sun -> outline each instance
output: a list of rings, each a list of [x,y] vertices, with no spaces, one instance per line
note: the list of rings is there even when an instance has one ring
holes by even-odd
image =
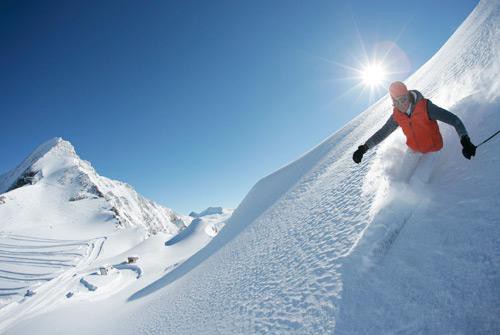
[[[386,79],[387,75],[386,71],[383,65],[379,63],[372,63],[374,64],[369,64],[364,67],[361,71],[361,79],[363,84],[372,88],[382,85]]]

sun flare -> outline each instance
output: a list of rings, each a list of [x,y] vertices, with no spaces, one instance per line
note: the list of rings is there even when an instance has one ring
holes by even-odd
[[[377,86],[382,85],[385,80],[387,75],[384,67],[380,64],[369,64],[362,69],[361,73],[361,77],[362,81],[365,86],[373,87]]]

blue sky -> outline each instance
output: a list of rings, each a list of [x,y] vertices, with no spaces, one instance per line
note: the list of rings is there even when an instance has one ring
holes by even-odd
[[[387,79],[403,79],[416,70],[438,50],[476,5],[477,1],[449,0],[441,1],[243,1],[0,1],[0,111],[1,119],[0,173],[10,170],[43,141],[58,136],[70,141],[83,159],[89,160],[101,175],[127,182],[144,195],[183,214],[213,205],[235,208],[257,180],[292,161],[333,133],[384,94],[380,90],[372,94],[355,87],[359,83],[350,67],[357,67],[390,42],[400,52],[388,61],[401,72]]]

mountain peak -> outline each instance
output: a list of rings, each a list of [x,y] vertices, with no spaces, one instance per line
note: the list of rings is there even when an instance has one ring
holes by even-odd
[[[41,144],[39,147],[44,146],[48,146],[52,147],[57,145],[65,140],[62,139],[62,137],[54,137]]]
[[[40,158],[44,156],[48,153],[52,151],[58,151],[56,152],[72,155],[76,155],[76,152],[72,144],[68,141],[60,137],[55,137],[43,143],[36,149],[33,152],[28,158],[32,156],[36,159],[36,157]]]
[[[34,150],[15,170],[19,172],[23,172],[28,169],[37,170],[43,170],[44,175],[48,175],[55,170],[77,164],[80,159],[76,153],[75,149],[71,143],[59,137],[55,137],[43,143]]]
[[[73,146],[70,142],[65,140],[60,137],[54,137],[40,145],[13,170],[0,177],[0,193],[15,188],[20,179],[33,179],[37,174],[40,178],[42,175],[48,175],[55,170],[70,165],[78,164],[79,158]]]

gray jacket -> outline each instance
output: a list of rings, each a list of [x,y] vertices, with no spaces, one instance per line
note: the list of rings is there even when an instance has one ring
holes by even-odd
[[[428,112],[430,119],[443,122],[454,127],[459,137],[461,137],[468,134],[461,120],[454,114],[434,104],[429,99],[428,104]],[[365,145],[369,149],[374,147],[386,138],[399,127],[392,114],[382,128],[380,129],[366,141]],[[411,98],[411,103],[409,115],[412,115],[415,104],[423,98],[422,94],[416,90],[410,90]]]

